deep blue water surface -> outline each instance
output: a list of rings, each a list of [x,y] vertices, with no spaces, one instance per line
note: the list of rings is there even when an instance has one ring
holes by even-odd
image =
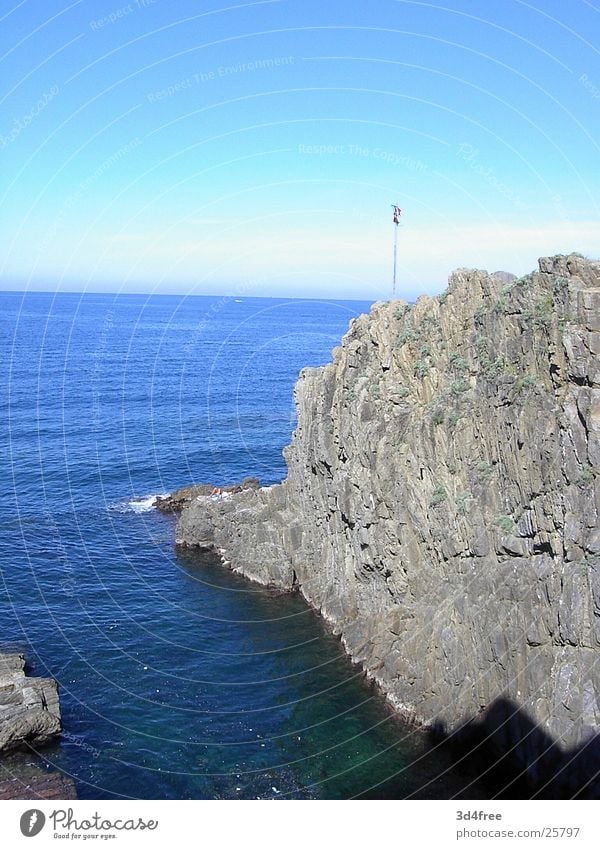
[[[23,649],[35,674],[49,674],[60,682],[65,732],[60,742],[42,750],[47,764],[74,777],[80,797],[193,798],[351,797],[361,795],[448,797],[460,791],[461,779],[436,752],[426,755],[422,736],[396,721],[381,695],[370,687],[317,616],[298,597],[269,593],[232,574],[208,557],[174,552],[172,520],[148,508],[148,497],[191,482],[229,483],[251,474],[270,484],[285,477],[282,448],[289,440],[294,424],[292,389],[300,367],[327,362],[352,316],[369,307],[356,303],[198,297],[0,293],[0,575],[0,648]]]

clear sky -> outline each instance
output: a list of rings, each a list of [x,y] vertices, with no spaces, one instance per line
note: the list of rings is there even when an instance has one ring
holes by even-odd
[[[596,0],[432,0],[267,0],[237,3],[218,0],[0,0],[1,288],[248,294],[378,299],[389,296],[392,262],[392,202],[404,209],[399,242],[399,293],[406,297],[443,290],[449,271],[460,265],[525,272],[534,267],[538,256],[575,250],[597,257],[600,192],[600,3]]]

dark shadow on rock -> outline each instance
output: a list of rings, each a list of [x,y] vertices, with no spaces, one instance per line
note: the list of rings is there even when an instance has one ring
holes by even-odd
[[[449,750],[454,761],[458,761],[472,769],[490,786],[492,796],[505,799],[539,798],[544,799],[600,799],[600,735],[594,735],[577,747],[565,749],[535,723],[525,711],[509,699],[500,696],[480,715],[449,732],[441,721],[428,730],[431,743]]]

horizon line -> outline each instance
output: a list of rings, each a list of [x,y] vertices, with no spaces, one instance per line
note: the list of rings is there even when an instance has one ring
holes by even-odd
[[[253,299],[260,300],[269,300],[336,301],[362,303],[366,302],[373,303],[382,299],[360,298],[317,297],[282,296],[276,295],[232,295],[220,293],[191,293],[187,294],[179,293],[157,292],[99,291],[59,290],[25,289],[0,289],[0,294],[15,294],[28,295],[32,294],[49,295],[76,295],[83,296],[88,295],[115,296],[150,297],[174,297],[185,298],[194,297],[221,298],[225,300],[241,301]]]

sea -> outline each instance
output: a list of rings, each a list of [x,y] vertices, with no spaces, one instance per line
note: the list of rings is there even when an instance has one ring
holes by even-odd
[[[220,799],[483,798],[487,790],[418,730],[400,722],[381,693],[346,656],[339,640],[299,595],[277,593],[248,582],[205,554],[174,549],[174,517],[158,513],[152,499],[189,483],[229,484],[253,474],[265,485],[281,481],[286,473],[282,452],[296,426],[292,387],[302,367],[326,364],[352,318],[370,307],[366,302],[190,296],[0,292],[0,650],[23,651],[31,675],[54,677],[59,682],[64,730],[59,741],[15,755],[4,762],[15,775],[31,764],[72,777],[80,799]]]

